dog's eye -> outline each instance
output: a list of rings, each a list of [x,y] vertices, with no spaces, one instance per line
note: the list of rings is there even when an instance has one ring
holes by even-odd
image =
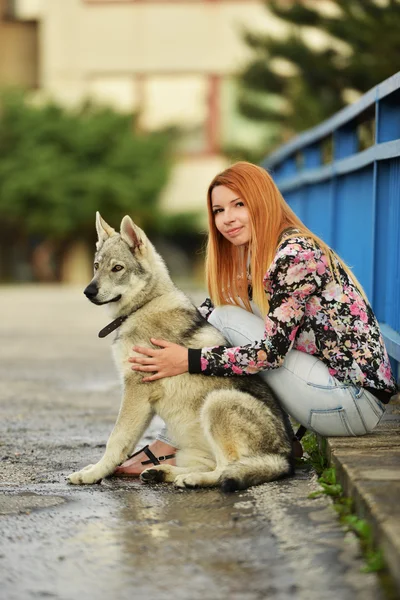
[[[115,265],[112,269],[113,272],[121,271],[123,268],[123,266],[121,265]]]
[[[97,269],[98,271],[99,265],[98,263],[94,263],[94,268],[95,272]]]

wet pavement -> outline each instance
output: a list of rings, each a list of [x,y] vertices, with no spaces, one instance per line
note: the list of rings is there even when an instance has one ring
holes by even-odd
[[[99,340],[96,334],[109,320],[104,310],[90,305],[77,288],[21,286],[0,288],[0,529],[0,597],[6,600],[52,598],[65,600],[84,599],[226,600],[290,599],[309,600],[384,599],[376,575],[359,573],[363,564],[356,539],[341,529],[328,498],[309,499],[308,494],[318,488],[313,472],[303,469],[293,478],[227,496],[216,490],[177,490],[166,484],[147,486],[134,479],[109,479],[88,488],[67,485],[66,475],[100,458],[119,408],[120,388],[109,347],[111,339]],[[155,418],[144,440],[150,440],[160,425]]]

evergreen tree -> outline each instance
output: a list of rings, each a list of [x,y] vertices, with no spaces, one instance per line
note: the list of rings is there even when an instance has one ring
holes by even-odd
[[[265,35],[248,32],[244,35],[255,56],[240,74],[241,92],[239,100],[239,111],[249,119],[264,123],[269,131],[269,139],[259,153],[260,157],[295,134],[313,126],[332,115],[347,104],[350,90],[361,94],[400,70],[400,0],[388,0],[384,3],[377,0],[331,0],[330,5],[334,5],[335,11],[323,12],[323,2],[284,1],[271,0],[266,2],[269,11],[284,21],[289,27],[287,36],[278,38],[272,34]],[[313,28],[328,35],[332,43],[318,50],[310,45],[307,38],[311,30],[307,28]],[[283,74],[273,67],[276,59],[285,60],[291,67],[291,74]]]

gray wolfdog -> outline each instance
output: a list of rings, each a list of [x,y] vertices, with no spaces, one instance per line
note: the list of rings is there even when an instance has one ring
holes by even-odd
[[[163,261],[142,230],[127,215],[123,218],[119,235],[96,213],[98,239],[94,265],[94,277],[85,290],[86,296],[96,305],[108,305],[114,321],[104,331],[117,329],[112,351],[123,380],[123,396],[117,420],[108,441],[104,455],[98,462],[68,476],[72,484],[93,484],[109,476],[130,455],[156,413],[162,418],[178,447],[176,466],[164,465],[153,466],[142,473],[141,478],[144,482],[172,482],[180,488],[220,486],[223,491],[233,491],[284,477],[293,473],[293,457],[290,425],[278,402],[266,384],[255,375],[250,377],[214,377],[187,373],[146,383],[141,382],[143,373],[133,371],[128,361],[133,345],[149,346],[151,337],[165,339],[187,347],[199,348],[226,344],[222,334],[204,319],[186,295],[175,287]]]

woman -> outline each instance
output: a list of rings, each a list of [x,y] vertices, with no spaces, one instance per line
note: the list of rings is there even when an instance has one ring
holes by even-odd
[[[382,418],[386,404],[397,389],[377,321],[360,285],[350,270],[332,250],[306,227],[285,202],[269,174],[258,166],[240,161],[215,177],[208,190],[209,237],[206,264],[207,280],[210,296],[199,309],[203,316],[223,333],[228,342],[227,346],[198,349],[188,349],[164,340],[150,340],[161,349],[133,348],[144,356],[130,359],[134,370],[149,373],[142,381],[146,382],[187,372],[223,376],[260,374],[277,395],[285,411],[303,426],[325,436],[347,436],[362,435],[373,430]],[[155,457],[162,461],[173,463],[175,448],[164,432],[153,444],[138,453],[116,470],[119,474],[138,475]]]

